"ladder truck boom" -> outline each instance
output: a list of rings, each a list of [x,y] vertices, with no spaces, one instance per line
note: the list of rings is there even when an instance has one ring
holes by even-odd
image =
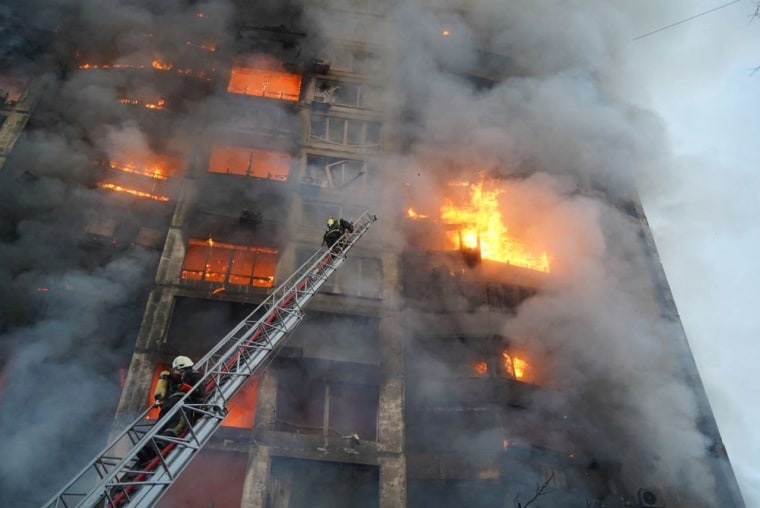
[[[193,366],[204,375],[176,405],[156,422],[145,419],[152,408],[147,408],[137,419],[111,441],[100,454],[42,508],[122,508],[151,507],[156,503],[221,425],[227,413],[227,404],[251,376],[272,360],[288,335],[300,322],[304,315],[303,308],[332,274],[345,262],[347,253],[378,218],[365,211],[353,224],[353,231],[345,232],[335,244],[318,250],[285,281],[269,294],[264,301],[221,340]],[[178,416],[185,421],[186,432],[176,437],[161,434],[163,422]],[[204,390],[207,395],[202,403],[190,402],[194,390]],[[150,453],[148,462],[143,457],[147,449]]]

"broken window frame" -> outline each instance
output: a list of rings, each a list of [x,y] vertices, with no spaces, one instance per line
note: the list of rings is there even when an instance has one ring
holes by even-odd
[[[305,173],[302,182],[308,184],[330,189],[341,190],[345,188],[366,187],[367,175],[367,162],[359,159],[328,157],[315,154],[307,154],[306,159]]]
[[[328,102],[334,106],[375,110],[379,110],[378,102],[379,88],[373,85],[366,83],[361,83],[323,79],[317,79],[315,85],[315,98],[321,93],[327,100],[324,102]],[[348,91],[353,92],[352,100],[344,94]]]

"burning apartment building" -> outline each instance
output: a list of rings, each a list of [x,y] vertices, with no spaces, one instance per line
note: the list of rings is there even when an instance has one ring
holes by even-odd
[[[4,192],[0,407],[3,455],[1,501],[8,506],[41,505],[106,444],[108,434],[151,405],[158,376],[178,354],[199,359],[319,247],[327,217],[354,218],[367,208],[381,218],[306,310],[306,317],[268,367],[254,375],[234,399],[220,430],[157,504],[168,507],[583,507],[675,507],[744,506],[669,292],[634,185],[640,167],[656,166],[663,152],[654,119],[617,96],[610,74],[621,44],[611,10],[595,3],[559,7],[570,20],[597,20],[588,26],[552,32],[528,4],[414,0],[400,2],[330,1],[260,4],[217,0],[153,6],[151,2],[111,1],[98,7],[74,1],[53,6],[22,2],[10,12],[34,28],[3,49],[9,72],[0,72],[0,159]]]

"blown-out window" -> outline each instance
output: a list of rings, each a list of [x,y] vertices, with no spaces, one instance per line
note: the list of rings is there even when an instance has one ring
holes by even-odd
[[[190,239],[182,268],[181,277],[185,279],[242,285],[250,285],[258,287],[272,287],[277,260],[278,251],[272,248],[221,243],[211,240]]]
[[[317,80],[316,86],[317,92],[322,94],[333,105],[340,106],[373,109],[378,109],[379,105],[378,101],[380,92],[378,88],[365,83],[353,83],[341,81],[321,80]]]
[[[366,179],[366,162],[359,160],[345,159],[312,155],[308,155],[305,174],[302,182],[320,187],[341,190],[351,187],[352,189],[363,184]]]

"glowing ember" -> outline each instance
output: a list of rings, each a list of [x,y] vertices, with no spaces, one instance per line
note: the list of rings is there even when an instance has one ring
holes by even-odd
[[[531,366],[525,361],[504,351],[502,354],[504,367],[507,374],[514,379],[522,381],[529,381]]]
[[[486,362],[484,361],[480,361],[473,366],[473,368],[476,373],[476,374],[481,376],[487,374],[488,370],[488,366]]]
[[[161,98],[154,102],[147,102],[132,98],[123,98],[119,99],[120,103],[132,105],[141,105],[149,109],[163,110],[165,105],[165,99]]]
[[[100,182],[97,185],[98,187],[116,192],[124,193],[143,198],[147,198],[158,201],[165,202],[169,202],[169,197],[150,193],[137,190],[110,183]]]
[[[297,101],[299,97],[302,79],[300,75],[288,72],[284,68],[282,64],[271,58],[262,56],[257,56],[250,59],[243,65],[234,66],[231,71],[230,79],[227,90],[231,93],[267,97],[290,101]]]
[[[144,69],[144,65],[140,64],[103,64],[105,65],[90,64],[84,63],[86,64],[80,64],[78,68],[81,69]]]
[[[215,52],[217,48],[215,44],[201,44],[195,43],[191,41],[186,41],[186,45],[200,49],[210,52]]]
[[[441,209],[441,217],[444,223],[459,227],[447,233],[447,239],[450,246],[455,249],[479,249],[482,258],[549,273],[549,260],[546,253],[537,254],[518,241],[508,235],[508,231],[503,222],[498,200],[501,189],[488,190],[483,182],[470,185],[464,181],[451,184],[452,186],[469,187],[470,195],[469,205],[457,206],[451,199],[446,199]]]

